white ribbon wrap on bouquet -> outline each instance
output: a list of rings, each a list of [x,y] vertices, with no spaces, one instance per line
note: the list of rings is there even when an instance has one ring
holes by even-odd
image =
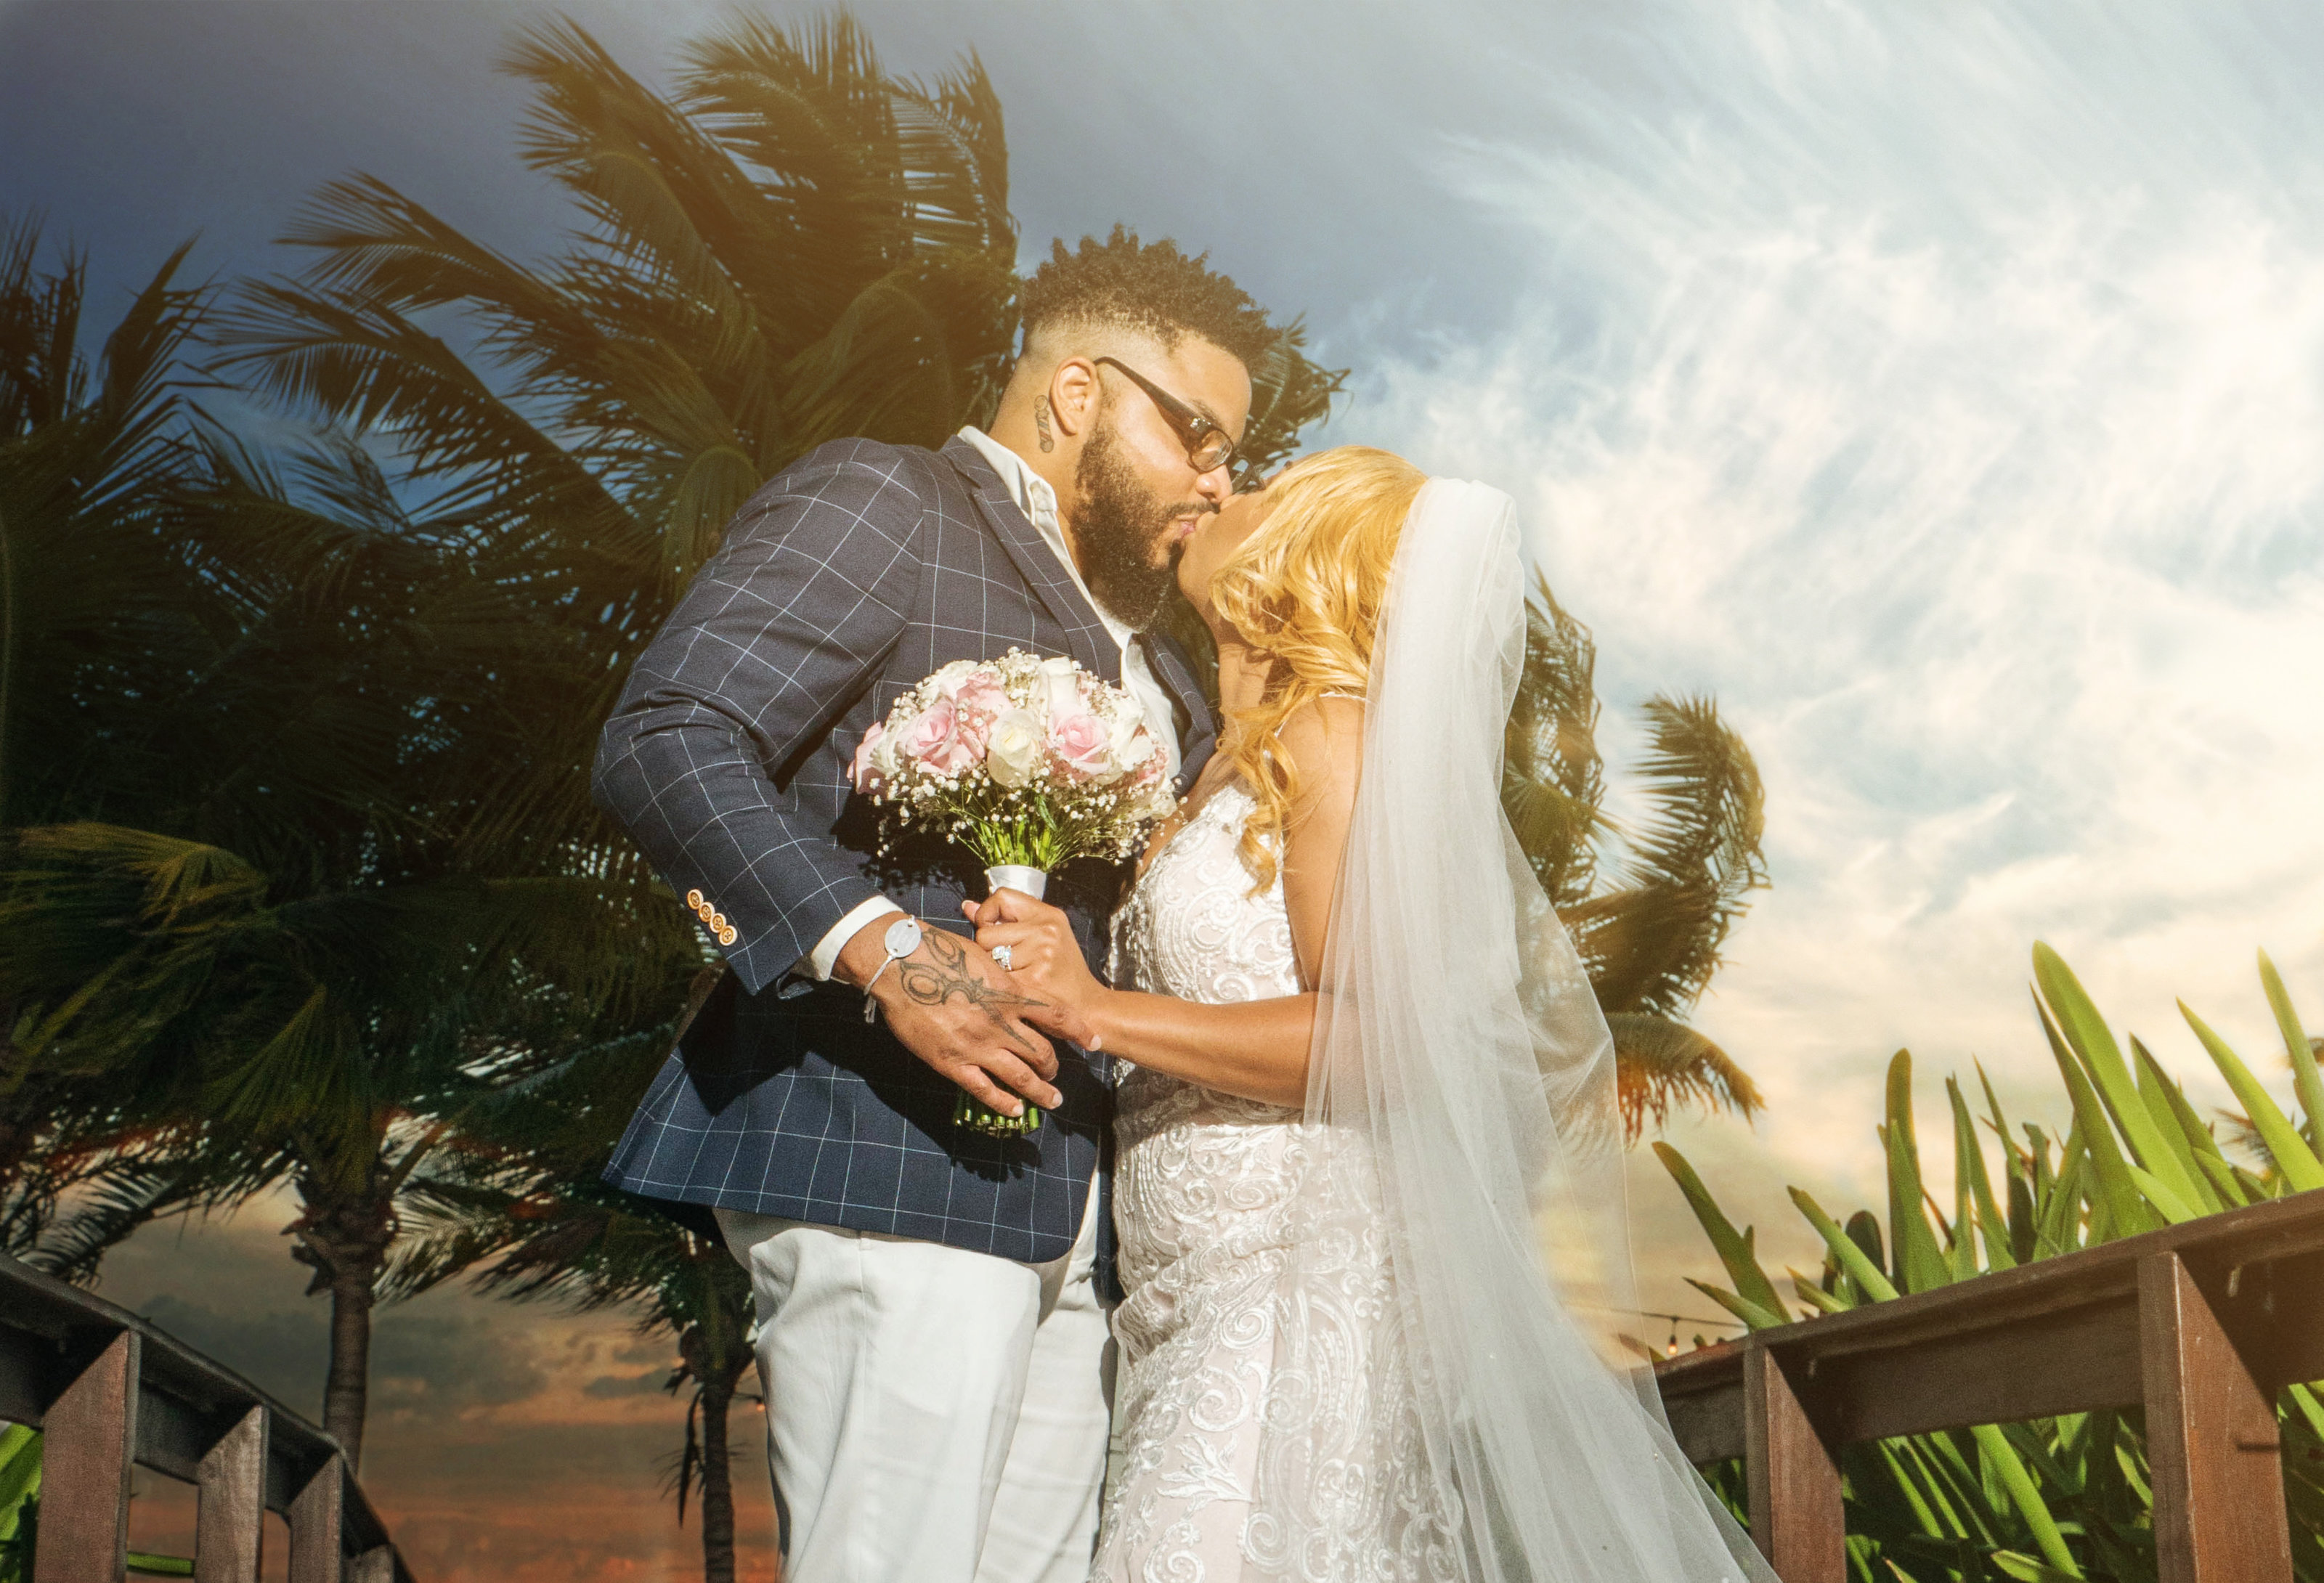
[[[1038,902],[1048,888],[1048,871],[1016,862],[997,862],[985,872],[985,884],[989,890],[1021,890]]]
[[[1044,870],[1025,865],[996,865],[985,869],[990,891],[1006,888],[1026,894],[1037,900],[1044,899],[1047,875]]]

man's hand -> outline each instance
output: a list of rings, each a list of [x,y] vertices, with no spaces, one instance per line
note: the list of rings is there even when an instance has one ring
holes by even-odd
[[[1049,1109],[1062,1104],[1062,1095],[1049,1084],[1058,1067],[1052,1045],[1030,1023],[1037,1017],[1064,1037],[1080,1040],[1084,1031],[1072,1013],[1022,993],[984,950],[941,929],[927,926],[918,949],[880,973],[872,991],[896,1035],[914,1055],[995,1111],[1011,1117],[1022,1114],[1025,1100]],[[890,913],[866,925],[841,949],[836,974],[861,988],[886,961],[884,936],[896,916]]]

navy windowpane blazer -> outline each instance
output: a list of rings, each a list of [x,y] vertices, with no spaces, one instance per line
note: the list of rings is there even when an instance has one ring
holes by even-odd
[[[1072,658],[1095,675],[1120,681],[1120,652],[1084,597],[976,448],[956,438],[938,452],[856,439],[825,445],[770,482],[747,502],[636,665],[599,742],[593,793],[681,897],[698,892],[729,968],[642,1100],[605,1173],[619,1187],[650,1197],[920,1238],[1016,1260],[1042,1263],[1067,1253],[1110,1144],[1111,1063],[1062,1045],[1056,1085],[1065,1100],[1030,1137],[998,1140],[952,1127],[955,1088],[907,1052],[881,1023],[867,1026],[857,990],[805,978],[801,960],[852,909],[881,893],[931,924],[968,932],[959,904],[986,888],[974,857],[947,842],[908,838],[880,857],[872,810],[848,782],[854,747],[899,695],[947,661],[996,658],[1011,647]],[[1105,929],[1127,867],[1084,860],[1052,877],[1049,898],[1068,913],[1093,966],[1103,972]],[[1199,772],[1215,741],[1212,716],[1184,655],[1164,637],[1147,637],[1149,664],[1184,711],[1182,787]]]

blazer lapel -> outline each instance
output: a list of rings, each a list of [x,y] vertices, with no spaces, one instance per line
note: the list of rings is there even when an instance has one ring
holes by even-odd
[[[1120,652],[1093,608],[1078,589],[1055,551],[1026,517],[988,461],[974,446],[954,437],[940,451],[968,484],[988,527],[1001,543],[1022,576],[1056,619],[1067,630],[1071,656],[1086,669],[1110,682],[1120,683]]]
[[[1216,748],[1217,722],[1190,663],[1180,646],[1167,634],[1156,631],[1140,635],[1151,669],[1185,711],[1188,722],[1182,745],[1182,767],[1176,784],[1180,796],[1185,795]]]

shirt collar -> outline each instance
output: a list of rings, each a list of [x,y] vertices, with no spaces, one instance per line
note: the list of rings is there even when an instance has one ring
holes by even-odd
[[[1055,489],[1019,454],[971,424],[958,431],[958,437],[975,446],[992,465],[1010,496],[1056,557],[1117,645],[1128,646],[1132,631],[1093,596],[1065,542]]]
[[[971,424],[959,430],[957,437],[975,446],[993,466],[1011,497],[1047,540],[1062,553],[1064,548],[1056,492],[1047,481],[1040,476],[1019,454]]]

